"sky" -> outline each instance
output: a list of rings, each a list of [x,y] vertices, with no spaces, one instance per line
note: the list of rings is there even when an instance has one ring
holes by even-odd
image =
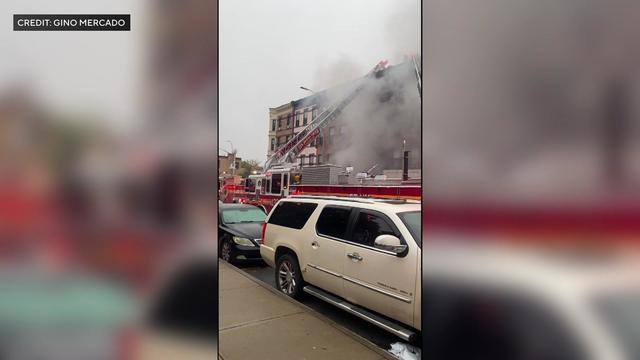
[[[56,111],[83,114],[116,130],[126,130],[136,123],[140,91],[141,71],[145,30],[144,7],[148,0],[88,0],[3,0],[0,6],[3,15],[0,19],[0,42],[4,48],[0,60],[0,95],[17,86],[24,87],[48,108]],[[104,14],[118,13],[131,14],[131,32],[13,32],[13,14],[34,13]]]
[[[220,0],[219,51],[219,102],[219,145],[225,150],[230,150],[231,143],[242,159],[266,160],[268,129],[268,109],[311,94],[298,87],[303,86],[319,91],[329,86],[363,76],[380,60],[387,59],[393,64],[401,61],[403,54],[420,52],[421,36],[420,0],[327,0],[323,1],[305,0]]]

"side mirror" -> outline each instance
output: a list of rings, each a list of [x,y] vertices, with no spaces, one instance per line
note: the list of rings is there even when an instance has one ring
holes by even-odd
[[[402,244],[399,238],[393,235],[383,234],[385,235],[380,235],[375,239],[374,244],[375,247],[380,249],[392,252],[396,254],[400,254],[407,250],[407,245]]]

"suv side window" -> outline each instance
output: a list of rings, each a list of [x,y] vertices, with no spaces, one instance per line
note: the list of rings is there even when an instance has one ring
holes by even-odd
[[[372,212],[367,212],[361,211],[358,215],[351,237],[351,241],[360,244],[373,247],[375,239],[380,235],[387,234],[397,236],[396,231],[382,215],[373,214]]]
[[[322,211],[316,225],[316,230],[319,234],[341,239],[345,239],[351,213],[351,209],[347,207],[327,206]]]
[[[302,229],[311,215],[317,207],[317,204],[313,203],[299,202],[281,201],[274,210],[267,223],[298,229]]]

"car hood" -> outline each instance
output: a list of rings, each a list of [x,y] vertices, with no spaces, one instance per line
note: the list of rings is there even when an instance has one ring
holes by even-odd
[[[258,239],[262,237],[262,222],[257,222],[253,223],[247,223],[225,224],[221,224],[220,228],[236,236],[252,239]]]
[[[9,329],[20,330],[56,331],[69,324],[74,324],[71,330],[102,329],[112,329],[121,327],[133,316],[136,304],[134,297],[130,290],[117,283],[104,279],[89,276],[62,274],[35,274],[13,273],[11,274],[0,274],[0,331]]]

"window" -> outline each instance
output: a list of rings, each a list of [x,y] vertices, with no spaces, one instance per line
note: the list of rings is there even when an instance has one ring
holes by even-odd
[[[246,223],[251,222],[257,222],[261,223],[265,221],[266,215],[261,209],[257,208],[250,208],[242,209],[237,209],[222,210],[222,219],[224,224]]]
[[[271,127],[271,131],[275,131],[276,129],[276,119],[272,119]]]
[[[303,116],[303,120],[304,118],[303,123],[305,123],[306,125],[307,121],[307,112],[305,112]]]
[[[344,207],[327,206],[322,211],[316,225],[316,230],[319,234],[341,239],[345,238],[349,220],[351,209]]]
[[[275,145],[276,141],[275,141],[276,139],[272,137],[271,140],[271,149],[272,151],[275,150]]]
[[[310,119],[308,120],[313,121],[314,118],[315,120],[315,113],[316,111],[314,110],[312,111],[309,112]]]
[[[281,201],[274,209],[267,223],[298,229],[302,229],[311,215],[318,205],[314,203],[295,202],[287,201]]]
[[[307,119],[306,114],[303,119],[303,126],[306,126],[307,124]]]
[[[298,118],[296,118],[295,125],[295,127],[299,127],[300,126],[300,122]]]
[[[314,109],[312,113],[312,117],[313,119],[317,118],[317,111],[319,110],[315,109]]]
[[[415,241],[420,248],[422,244],[420,232],[422,219],[421,218],[421,211],[411,211],[409,212],[402,212],[397,214],[400,218],[411,234]]]
[[[322,157],[319,153],[317,156],[317,164],[321,164],[322,162]]]
[[[245,178],[245,185],[244,183],[245,189],[245,191],[251,191],[255,190],[255,180],[247,178],[246,180]],[[254,190],[249,190],[249,189],[253,189]]]
[[[299,157],[300,165],[305,165],[306,155],[302,155]]]
[[[373,214],[370,212],[360,212],[355,225],[352,236],[352,241],[364,245],[374,247],[374,241],[378,236],[386,234],[396,236],[396,232],[382,216]]]
[[[288,116],[287,119],[287,123],[286,121],[287,128],[290,128],[291,124],[291,116]]]
[[[309,154],[309,164],[311,165],[315,164],[315,155],[311,154],[310,156]]]
[[[271,184],[271,191],[269,191],[273,194],[280,194],[282,186],[282,174],[274,174],[272,175]]]
[[[282,119],[279,118],[278,121],[278,129],[281,129],[283,124],[282,123]]]

